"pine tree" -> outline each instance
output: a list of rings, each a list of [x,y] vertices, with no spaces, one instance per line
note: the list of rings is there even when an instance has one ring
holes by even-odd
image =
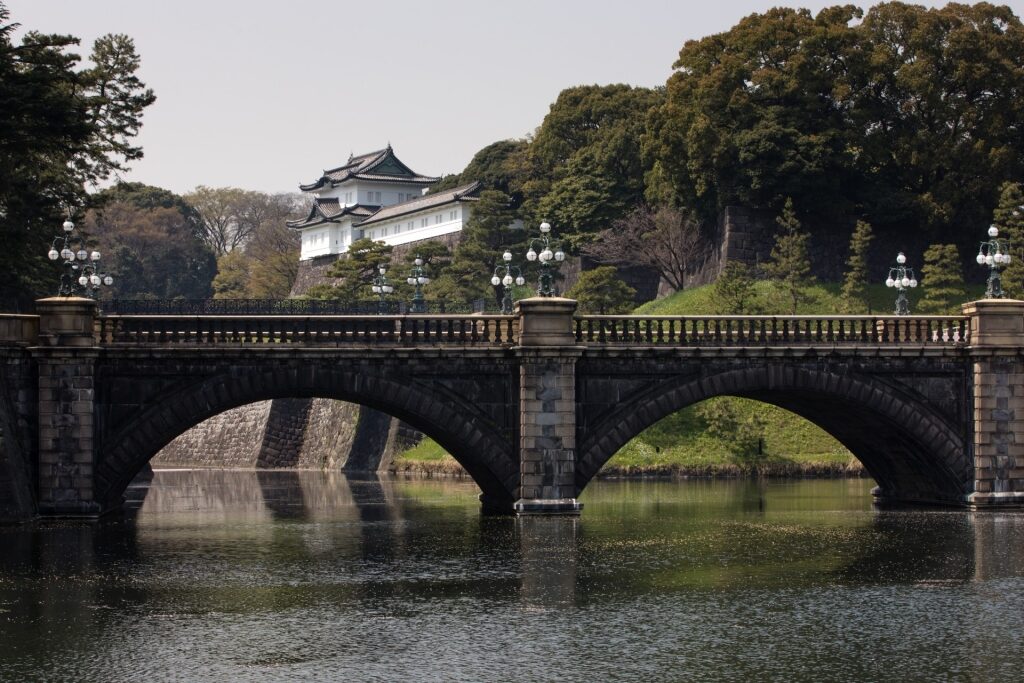
[[[1008,241],[1010,246],[1008,253],[1012,256],[1011,261],[1002,271],[1001,282],[1005,296],[1014,299],[1024,299],[1024,207],[1024,196],[1020,184],[1007,182],[1002,185],[999,203],[994,212],[994,224],[1000,231],[999,237]]]
[[[847,267],[841,292],[843,313],[853,314],[870,313],[870,304],[868,298],[868,266],[867,262],[868,252],[873,236],[872,227],[868,222],[858,221],[851,237]]]
[[[815,281],[811,274],[808,245],[809,235],[801,229],[801,224],[795,214],[792,200],[787,197],[782,214],[777,220],[780,229],[771,253],[771,259],[764,266],[769,277],[781,285],[793,315],[797,313],[798,305],[808,299],[805,289]]]
[[[714,289],[716,304],[725,315],[741,315],[753,313],[755,292],[753,279],[750,267],[741,261],[729,260],[714,283]]]
[[[955,244],[933,244],[924,252],[924,265],[922,269],[922,283],[924,295],[918,305],[919,312],[923,314],[943,315],[959,313],[961,304],[967,299],[961,268],[960,256]]]
[[[326,275],[339,279],[334,285],[324,284],[311,287],[306,294],[307,298],[328,299],[336,299],[349,303],[354,303],[361,300],[370,300],[376,296],[370,292],[372,281],[378,274],[377,268],[381,265],[389,265],[392,247],[381,242],[364,237],[351,243],[348,252],[331,266]],[[395,273],[387,276],[396,287],[404,278]]]

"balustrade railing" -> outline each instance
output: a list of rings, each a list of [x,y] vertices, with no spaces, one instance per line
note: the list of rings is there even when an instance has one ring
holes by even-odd
[[[670,345],[683,346],[749,346],[897,344],[954,345],[967,343],[969,335],[969,318],[957,316],[612,316],[578,316],[575,321],[576,342],[584,344]]]
[[[376,300],[365,301],[348,301],[309,299],[190,299],[156,300],[110,299],[100,301],[101,310],[108,315],[350,315],[374,315],[382,313],[389,315],[405,315],[413,312],[409,302],[390,300],[382,303]],[[422,302],[424,314],[463,314],[500,313],[500,308],[495,301],[488,299],[480,299],[472,301],[446,301],[430,300]]]
[[[499,315],[419,316],[127,316],[105,315],[98,319],[97,332],[99,344],[119,345],[296,345],[335,346],[358,344],[428,345],[508,345],[515,341],[515,317]]]

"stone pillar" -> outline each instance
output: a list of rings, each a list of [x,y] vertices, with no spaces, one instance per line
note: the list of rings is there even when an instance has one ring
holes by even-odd
[[[575,498],[576,438],[575,365],[583,349],[576,346],[573,323],[576,302],[568,299],[549,297],[520,300],[516,305],[516,313],[519,318],[519,344],[515,349],[520,362],[520,480],[519,499],[513,504],[516,514],[579,514],[582,507]]]
[[[1001,299],[988,299],[964,304],[963,313],[970,318],[971,331],[969,351],[973,369],[973,422],[974,474],[972,491],[967,495],[967,503],[976,508],[1024,506],[1024,301]]]
[[[38,502],[40,514],[63,516],[97,516],[103,507],[94,498],[95,445],[94,440],[94,382],[96,362],[99,354],[93,334],[97,305],[90,299],[68,297],[38,300],[36,305],[39,316],[39,345],[31,350],[38,364],[39,399]]]

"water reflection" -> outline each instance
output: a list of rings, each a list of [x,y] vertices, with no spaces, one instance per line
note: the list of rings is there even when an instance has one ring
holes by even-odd
[[[293,471],[156,471],[150,488],[132,487],[125,512],[96,523],[48,522],[0,530],[0,681],[66,677],[126,681],[160,670],[180,678],[223,679],[550,679],[557,673],[598,680],[614,667],[626,678],[908,678],[926,669],[939,678],[996,679],[1020,670],[1024,656],[1008,635],[1024,630],[1024,514],[947,511],[885,512],[872,510],[868,481],[726,482],[595,482],[584,495],[586,510],[581,518],[508,518],[481,515],[472,483]]]

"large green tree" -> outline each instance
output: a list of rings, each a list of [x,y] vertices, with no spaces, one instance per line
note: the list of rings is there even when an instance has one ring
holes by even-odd
[[[120,183],[95,195],[93,199],[98,207],[88,212],[83,227],[103,255],[102,264],[115,279],[111,294],[117,298],[142,299],[207,298],[217,268],[214,254],[198,236],[196,212],[178,196],[164,189],[136,183]]]
[[[521,191],[524,196],[524,216],[531,223],[547,219],[572,246],[584,245],[643,200],[644,167],[640,152],[640,141],[647,112],[662,99],[661,91],[618,84],[602,86],[579,86],[563,90],[544,119],[529,147],[526,159],[518,158],[520,165],[515,176],[519,181],[509,191]]]
[[[842,302],[843,312],[851,314],[870,313],[870,304],[868,294],[869,279],[868,260],[868,255],[873,235],[871,225],[863,221],[858,221],[851,237],[848,260],[840,297]]]
[[[956,244],[933,244],[924,252],[924,264],[922,268],[922,282],[923,296],[918,305],[918,310],[921,314],[950,315],[959,313],[961,305],[966,301],[967,296],[962,273],[962,267]]]
[[[577,300],[580,312],[588,314],[620,314],[629,313],[633,308],[636,291],[619,277],[615,268],[611,266],[602,266],[582,273],[576,283],[566,294],[568,298]]]
[[[68,215],[79,218],[91,201],[86,189],[120,171],[142,156],[142,149],[132,143],[140,127],[143,110],[156,99],[135,75],[140,62],[131,39],[123,35],[106,35],[95,42],[87,68],[81,68],[79,56],[71,51],[79,39],[66,35],[46,35],[30,31],[16,44],[12,36],[18,25],[11,22],[8,8],[0,1],[0,247],[9,263],[16,264],[0,284],[0,299],[8,302],[25,301],[49,291],[57,277],[45,256],[48,243]]]
[[[1024,26],[1008,7],[982,3],[931,8],[890,1],[864,12],[851,5],[829,7],[814,15],[806,10],[779,8],[746,17],[729,31],[684,44],[669,82],[664,103],[652,112],[644,139],[649,195],[693,206],[708,220],[730,204],[778,212],[786,196],[794,199],[812,225],[851,215],[863,216],[881,235],[910,228],[923,241],[954,242],[966,247],[991,214],[1001,182],[1024,176],[1024,98]]]

